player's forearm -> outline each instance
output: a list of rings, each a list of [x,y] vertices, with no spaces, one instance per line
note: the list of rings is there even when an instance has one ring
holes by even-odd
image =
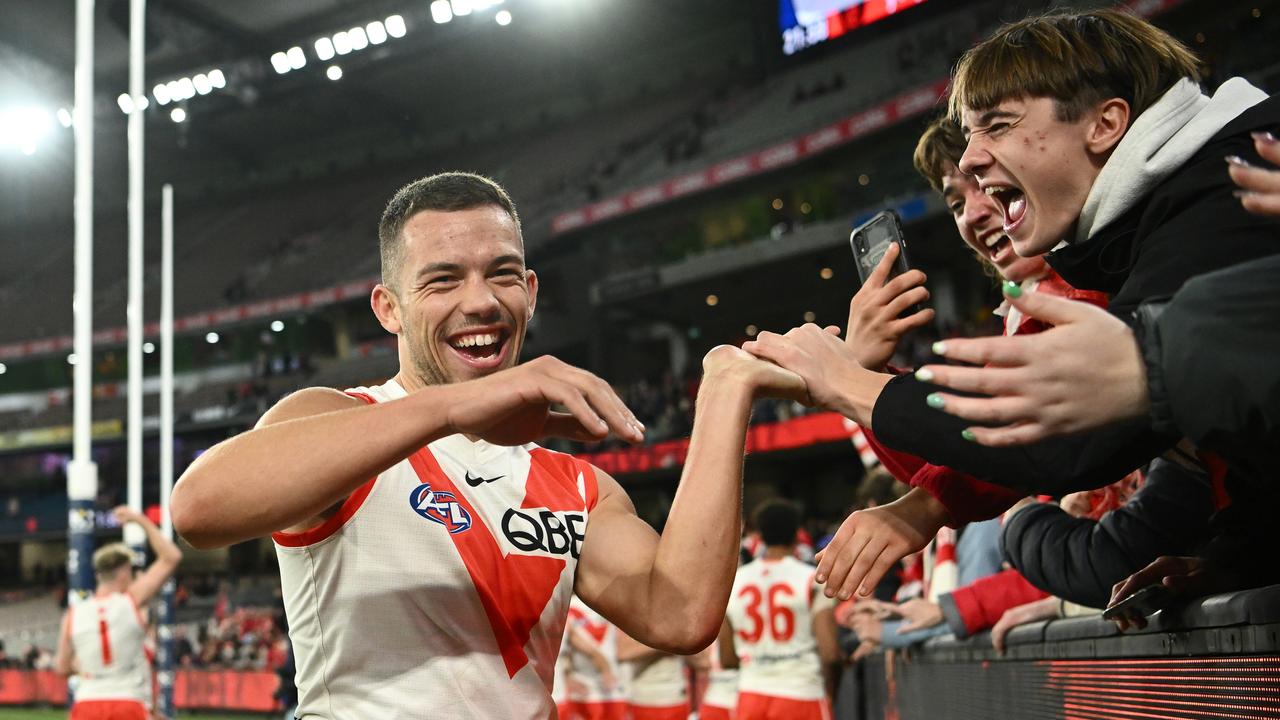
[[[189,467],[173,490],[172,509],[175,528],[197,548],[219,547],[282,530],[317,516],[352,493],[357,487],[428,443],[449,434],[444,409],[448,388],[429,388],[402,399],[382,404],[352,407],[259,427],[212,447]]]
[[[862,368],[858,368],[844,376],[844,381],[835,389],[838,395],[836,401],[830,409],[838,412],[862,426],[873,429],[872,418],[877,399],[884,387],[894,376],[886,373],[869,371]]]
[[[175,543],[165,536],[155,524],[145,516],[140,516],[136,521],[143,528],[150,546],[155,555],[158,562],[163,562],[175,566],[182,561],[182,552]]]
[[[741,528],[742,468],[747,424],[752,400],[752,388],[734,377],[707,377],[699,393],[689,455],[656,554],[649,584],[648,608],[655,615],[650,624],[664,641],[659,647],[678,647],[685,652],[695,652],[710,644],[720,629],[737,565]]]

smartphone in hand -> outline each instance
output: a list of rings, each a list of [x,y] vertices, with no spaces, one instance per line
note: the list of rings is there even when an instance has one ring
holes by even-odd
[[[1142,588],[1117,602],[1104,610],[1103,618],[1109,620],[1119,617],[1133,618],[1138,617],[1148,617],[1168,606],[1174,596],[1162,585],[1157,584]]]

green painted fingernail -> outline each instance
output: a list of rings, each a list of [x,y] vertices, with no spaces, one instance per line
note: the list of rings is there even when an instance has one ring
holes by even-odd
[[[972,442],[976,442],[976,437],[972,431],[968,429],[966,429],[961,432],[962,437],[966,440]]]
[[[946,347],[945,343],[941,341],[936,341],[938,342],[933,343],[931,347],[933,353],[939,355],[945,355],[946,351]]]
[[[945,406],[945,401],[939,393],[932,393],[927,396],[926,401],[931,408],[937,409],[941,409]]]
[[[915,372],[915,377],[918,381],[925,382],[932,382],[934,378],[934,373],[930,370],[926,368],[921,368]]]
[[[1003,292],[1007,297],[1014,298],[1019,298],[1022,294],[1022,290],[1019,284],[1011,281],[1005,281],[1003,284]]]

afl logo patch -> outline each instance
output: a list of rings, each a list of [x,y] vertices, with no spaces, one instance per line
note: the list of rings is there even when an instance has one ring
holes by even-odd
[[[457,500],[452,493],[445,491],[433,491],[429,484],[424,483],[412,489],[409,498],[410,506],[417,514],[426,519],[445,526],[452,535],[469,530],[473,522],[470,513]]]

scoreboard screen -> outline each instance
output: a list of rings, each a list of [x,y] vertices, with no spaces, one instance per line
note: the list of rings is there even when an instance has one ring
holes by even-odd
[[[922,4],[927,0],[779,0],[779,16],[784,53],[789,55],[881,20],[911,7]]]

